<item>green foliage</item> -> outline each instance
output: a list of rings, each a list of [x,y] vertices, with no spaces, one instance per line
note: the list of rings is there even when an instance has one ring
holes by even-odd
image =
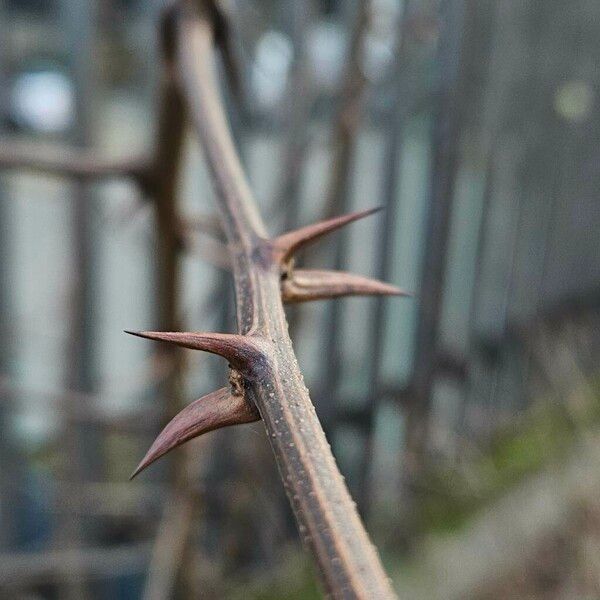
[[[528,476],[540,471],[551,462],[559,460],[585,430],[600,423],[600,386],[598,382],[572,394],[564,403],[549,403],[539,404],[523,418],[519,426],[499,432],[488,447],[477,457],[456,467],[435,465],[422,478],[422,497],[418,507],[417,523],[421,531],[452,531],[458,529],[471,514],[501,495]]]
[[[231,600],[278,600],[282,598],[289,600],[321,600],[322,592],[319,587],[316,573],[303,552],[291,551],[282,562],[282,567],[274,573],[269,573],[263,578],[249,582],[237,583],[235,588],[226,595]]]

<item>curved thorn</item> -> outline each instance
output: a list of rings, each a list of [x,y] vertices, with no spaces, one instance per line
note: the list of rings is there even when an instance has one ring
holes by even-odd
[[[409,296],[409,293],[395,286],[376,280],[348,273],[335,271],[294,269],[289,278],[282,280],[282,299],[288,303],[294,303],[348,296],[383,295]]]
[[[305,246],[314,242],[323,236],[352,222],[370,215],[381,210],[381,207],[371,209],[340,216],[319,222],[281,235],[271,241],[271,246],[275,252],[276,257],[279,262],[284,262],[292,256],[297,251]]]
[[[260,420],[260,416],[257,410],[241,395],[232,394],[230,388],[225,387],[206,395],[187,406],[172,419],[159,434],[142,460],[130,477],[132,479],[148,466],[171,450],[196,437],[213,430],[232,425],[247,423]]]
[[[248,336],[233,334],[185,332],[166,332],[144,331],[138,332],[125,330],[125,333],[148,339],[167,342],[191,349],[204,351],[219,355],[227,359],[232,366],[242,371],[246,371],[258,360],[263,357],[263,351],[255,341]]]

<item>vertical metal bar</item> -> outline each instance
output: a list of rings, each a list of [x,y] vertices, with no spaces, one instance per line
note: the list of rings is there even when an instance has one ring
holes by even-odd
[[[480,387],[475,380],[475,373],[480,380],[482,378],[474,364],[476,357],[473,352],[476,341],[476,325],[478,317],[479,301],[484,264],[484,256],[487,233],[491,224],[490,207],[494,186],[494,174],[492,166],[495,164],[496,148],[493,143],[489,150],[483,195],[481,203],[479,225],[476,244],[473,283],[470,294],[468,348],[469,376],[465,393],[460,409],[461,413],[458,419],[459,426],[465,435],[470,436],[474,431],[474,424],[471,420],[471,411],[479,395],[478,391]]]
[[[174,15],[173,9],[165,13],[161,22],[161,57],[163,62],[160,85],[157,129],[154,150],[155,154],[151,180],[153,185],[156,220],[157,251],[156,258],[156,317],[159,330],[176,331],[180,328],[180,306],[181,272],[179,257],[180,239],[177,191],[185,129],[185,104],[176,81]],[[147,600],[156,600],[172,596],[178,575],[181,571],[182,558],[185,554],[192,521],[193,504],[189,493],[185,461],[173,462],[171,477],[173,496],[165,507],[163,519],[157,533],[148,574],[142,597]],[[157,390],[160,402],[165,402],[165,420],[172,418],[183,406],[184,372],[184,356],[181,348],[173,347],[165,348],[170,366],[169,373]],[[179,558],[175,563],[171,558],[174,552],[178,553]]]
[[[425,231],[425,247],[422,261],[412,383],[412,401],[408,403],[406,415],[406,434],[403,483],[405,491],[409,492],[422,464],[428,436],[428,420],[434,383],[446,265],[446,261],[453,196],[458,165],[462,114],[460,80],[460,53],[464,21],[464,0],[444,0],[442,8],[442,29],[438,51],[438,64],[440,84],[437,111],[433,122],[432,141],[432,158],[430,182],[428,215]]]
[[[288,13],[292,35],[294,54],[290,75],[287,103],[288,123],[280,178],[275,197],[276,205],[284,210],[284,231],[290,231],[298,226],[299,208],[299,199],[302,169],[308,142],[307,128],[314,95],[307,67],[306,44],[306,34],[314,9],[312,0],[294,1],[288,2]]]
[[[0,532],[0,548],[5,549],[10,547],[14,538],[13,524],[14,520],[13,509],[16,505],[14,501],[13,487],[18,483],[13,476],[14,457],[10,445],[9,408],[11,404],[9,396],[11,392],[8,385],[4,387],[0,381]],[[8,377],[11,349],[12,332],[9,330],[10,324],[11,307],[10,296],[8,292],[11,288],[9,275],[7,267],[9,258],[8,248],[7,222],[6,200],[3,189],[2,182],[0,182],[0,330],[2,334],[0,345],[0,378]]]
[[[94,271],[91,264],[93,249],[91,221],[91,199],[83,182],[77,181],[72,185],[72,269],[68,282],[70,286],[70,316],[67,353],[66,389],[87,392],[92,390],[93,358],[93,304],[92,275]],[[65,24],[69,66],[75,89],[75,103],[73,144],[84,147],[90,144],[92,133],[91,119],[94,94],[93,85],[93,64],[94,8],[93,3],[74,0],[63,0],[61,18]],[[75,428],[71,417],[76,412],[76,394],[65,394],[62,403],[63,430],[59,472],[57,481],[58,501],[64,504],[69,496],[69,487],[83,482],[86,476],[98,476],[97,437],[83,425]],[[75,551],[83,544],[84,536],[83,522],[79,508],[75,505],[73,511],[61,510],[61,517],[57,517],[55,539],[59,546]],[[89,597],[83,573],[69,568],[63,572],[60,585],[60,596],[74,600]]]
[[[410,3],[406,0],[403,7],[398,30],[397,52],[393,85],[395,89],[393,102],[385,123],[388,128],[383,156],[381,194],[381,202],[385,209],[385,217],[382,230],[376,241],[376,277],[382,281],[389,281],[393,264],[393,240],[397,225],[398,206],[398,190],[400,186],[400,165],[404,127],[406,118],[407,82],[403,75],[406,64],[406,48],[409,32],[407,28]],[[358,487],[359,492],[358,503],[362,514],[366,515],[368,511],[369,487],[369,468],[372,460],[373,430],[381,391],[379,378],[384,346],[386,298],[379,297],[374,300],[373,322],[369,338],[370,359],[368,365],[368,389],[369,397],[367,401],[368,421],[365,425],[365,443],[360,467]]]
[[[87,392],[91,392],[94,384],[95,337],[94,332],[95,291],[94,286],[94,256],[95,240],[93,223],[95,199],[88,186],[82,181],[72,183],[72,255],[74,260],[71,304],[72,314],[69,354],[69,369],[67,389]],[[65,4],[71,73],[75,84],[75,119],[73,135],[73,142],[76,146],[89,147],[93,140],[93,129],[92,116],[94,112],[95,84],[93,72],[95,6],[93,2],[80,2],[76,0],[66,0]],[[95,476],[100,472],[100,463],[94,443],[98,441],[93,435],[91,439],[82,435],[80,450],[83,454],[83,466]]]
[[[314,90],[308,69],[306,51],[306,34],[315,8],[311,0],[292,0],[288,5],[287,13],[290,19],[294,51],[294,59],[291,70],[287,103],[288,121],[281,172],[275,197],[275,210],[283,210],[284,214],[283,231],[291,231],[299,226],[302,174],[309,142],[308,130],[314,97]],[[298,328],[300,312],[299,307],[290,306],[287,311],[289,331],[292,340]]]
[[[459,419],[465,436],[482,436],[482,423],[474,423],[471,417],[476,404],[481,403],[481,399],[486,397],[489,404],[493,402],[494,393],[493,376],[491,372],[485,373],[486,368],[476,348],[477,336],[476,328],[479,318],[486,247],[493,218],[493,206],[492,201],[497,183],[499,170],[497,166],[503,157],[502,147],[500,143],[500,119],[497,106],[504,106],[503,96],[510,87],[507,74],[511,71],[507,63],[504,50],[507,36],[513,31],[514,8],[504,3],[498,3],[492,11],[493,24],[491,33],[490,52],[487,70],[493,76],[488,83],[483,105],[481,153],[484,157],[485,171],[485,184],[480,212],[475,257],[474,272],[469,311],[469,321],[470,325],[468,347],[469,377]],[[467,10],[471,13],[477,11],[478,6],[475,0],[468,0]]]
[[[172,21],[167,18],[163,22],[163,49],[164,65],[161,77],[158,116],[158,128],[156,133],[155,154],[152,177],[154,185],[154,199],[156,210],[157,242],[158,246],[156,273],[158,294],[157,309],[158,326],[166,330],[176,330],[179,325],[178,306],[179,302],[178,295],[180,284],[180,271],[178,267],[178,249],[179,244],[178,229],[179,217],[177,213],[177,185],[182,152],[185,121],[185,106],[175,80],[174,47]],[[173,380],[167,384],[173,386]]]
[[[3,386],[0,381],[0,541],[0,548],[6,550],[11,546],[14,539],[14,520],[13,509],[16,505],[13,491],[18,479],[14,475],[15,462],[10,443],[9,410],[10,403],[9,394],[9,386]],[[9,241],[7,200],[3,183],[0,179],[0,341],[0,377],[8,376],[11,351],[12,333],[9,329],[11,321],[11,310],[9,262]],[[5,120],[8,103],[7,93],[8,50],[6,44],[0,44],[0,129]],[[6,5],[5,0],[0,0],[0,39],[5,39]]]
[[[369,23],[370,1],[360,0],[348,52],[348,56],[341,95],[341,104],[334,130],[332,174],[325,207],[324,219],[348,212],[350,201],[352,166],[354,155],[356,138],[361,116],[363,92],[366,82],[362,69],[361,61],[365,33]],[[318,408],[326,433],[334,417],[336,408],[332,400],[339,385],[339,376],[341,357],[339,345],[339,333],[342,322],[342,301],[336,301],[327,305],[327,317],[325,327],[325,373],[323,379],[325,385]],[[339,270],[344,267],[347,251],[346,232],[341,231],[334,243],[334,268]]]

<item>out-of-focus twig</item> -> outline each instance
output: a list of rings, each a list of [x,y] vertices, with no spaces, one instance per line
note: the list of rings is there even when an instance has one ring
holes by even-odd
[[[173,497],[166,502],[163,517],[159,526],[153,548],[149,571],[142,597],[145,600],[162,600],[172,598],[177,575],[180,570],[191,529],[194,510],[194,502],[189,493],[180,493],[176,491]]]
[[[186,107],[177,79],[177,56],[176,9],[172,7],[164,14],[161,24],[162,71],[158,113],[158,123],[154,147],[153,170],[153,196],[156,212],[158,250],[156,258],[157,300],[157,322],[162,329],[177,330],[180,323],[181,259],[180,255],[181,243],[186,237],[182,229],[183,222],[178,201],[178,179],[180,172],[185,130]],[[146,581],[144,598],[165,598],[169,596],[179,574],[183,574],[188,595],[192,595],[192,576],[188,569],[183,569],[182,560],[192,525],[191,517],[193,501],[191,497],[185,461],[172,464],[171,481],[175,491],[175,498],[165,506],[165,514],[154,543],[153,553]],[[165,417],[170,420],[184,405],[183,389],[184,385],[184,356],[181,349],[174,346],[168,349],[174,369],[158,388],[157,392],[165,401]]]
[[[56,145],[48,145],[19,141],[2,140],[0,144],[0,170],[12,169],[27,170],[49,175],[89,180],[107,178],[131,178],[147,186],[149,161],[147,157],[142,156],[115,158],[108,158],[86,149],[79,149]]]
[[[216,215],[211,215],[192,214],[181,217],[180,222],[180,228],[183,233],[203,233],[217,239],[222,240],[224,235],[219,219]]]
[[[225,271],[231,271],[232,265],[226,244],[215,239],[193,235],[188,232],[181,237],[184,246],[191,254],[195,255],[205,262]]]

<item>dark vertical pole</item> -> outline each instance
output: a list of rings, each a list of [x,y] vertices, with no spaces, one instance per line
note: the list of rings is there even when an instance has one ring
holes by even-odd
[[[294,50],[294,57],[291,69],[287,101],[287,130],[280,179],[276,195],[276,201],[280,209],[284,209],[284,231],[290,231],[298,226],[299,204],[301,177],[308,140],[307,132],[313,98],[313,92],[307,67],[306,46],[306,35],[314,8],[311,0],[298,1],[294,0],[287,3]]]
[[[94,314],[93,263],[94,242],[92,218],[93,212],[93,199],[84,183],[79,181],[74,184],[73,205],[73,256],[75,260],[74,270],[76,277],[74,284],[73,302],[72,345],[70,352],[71,375],[70,388],[82,391],[91,391],[93,380],[94,346],[93,323]],[[94,99],[94,86],[93,67],[95,63],[93,50],[94,26],[94,13],[93,2],[80,2],[76,0],[68,0],[65,7],[66,13],[71,71],[75,84],[75,125],[73,135],[73,144],[83,147],[91,146],[93,128],[92,119]]]
[[[164,64],[161,77],[158,119],[152,180],[154,184],[154,199],[156,210],[157,240],[158,245],[156,274],[158,295],[157,310],[158,325],[165,330],[176,330],[178,326],[178,292],[180,284],[179,278],[178,257],[179,242],[176,194],[183,143],[185,120],[185,106],[176,82],[174,26],[170,13],[162,22],[162,49]]]
[[[175,12],[172,8],[163,15],[160,34],[162,66],[159,93],[158,122],[155,140],[153,169],[151,177],[156,215],[156,238],[157,242],[156,265],[156,319],[159,330],[176,331],[180,329],[179,294],[181,287],[181,271],[179,262],[180,238],[177,191],[185,129],[185,104],[177,84],[175,54]],[[172,463],[171,482],[173,495],[164,509],[164,515],[156,537],[143,596],[147,600],[172,597],[188,544],[193,508],[188,485],[185,461]],[[184,356],[181,349],[174,346],[163,350],[167,353],[169,368],[167,377],[157,389],[158,401],[165,402],[165,422],[177,414],[183,405],[184,371]],[[192,575],[187,568],[186,586],[190,589]]]
[[[72,270],[68,283],[71,287],[69,333],[68,339],[66,389],[70,391],[91,392],[94,354],[93,314],[92,263],[93,246],[91,218],[93,201],[83,183],[78,181],[73,184],[71,199],[72,203]],[[62,404],[64,433],[61,460],[62,464],[58,485],[61,519],[57,521],[56,539],[60,545],[76,551],[83,543],[85,535],[80,510],[75,506],[73,512],[65,511],[66,499],[69,493],[68,486],[81,484],[86,477],[97,477],[99,472],[99,446],[94,432],[82,425],[75,429],[71,417],[77,408],[74,404],[78,401],[75,394],[66,394]],[[84,147],[90,144],[92,135],[93,69],[94,6],[92,2],[81,2],[77,0],[65,0],[63,4],[63,17],[65,24],[70,69],[75,85],[75,110],[73,144]],[[79,599],[87,597],[87,591],[82,572],[64,571],[62,582],[61,597]]]
[[[393,85],[395,89],[393,102],[385,123],[388,128],[383,159],[381,201],[385,209],[383,228],[375,243],[377,264],[375,277],[382,281],[390,281],[394,257],[393,240],[397,225],[398,203],[399,175],[404,126],[406,117],[407,79],[403,76],[406,63],[406,50],[409,33],[407,26],[410,2],[405,0],[398,31],[399,39],[396,49],[397,52]],[[368,364],[368,391],[370,395],[367,402],[369,420],[366,424],[366,439],[360,467],[358,487],[359,491],[358,502],[362,514],[366,515],[368,511],[369,487],[369,468],[372,460],[373,430],[381,390],[379,380],[385,336],[385,310],[387,303],[385,298],[379,297],[373,300],[375,305],[369,342],[370,356]]]
[[[14,520],[13,507],[15,506],[13,489],[17,482],[14,476],[14,467],[15,463],[10,442],[9,411],[10,402],[8,385],[4,386],[0,380],[0,539],[0,549],[8,549],[14,540]],[[8,243],[9,239],[7,202],[3,182],[0,181],[0,338],[0,378],[7,378],[10,367],[11,343],[13,336],[10,326],[12,312],[11,307],[9,269],[9,252]],[[0,131],[3,126],[7,109],[6,78],[8,66],[8,52],[6,44],[0,44]],[[6,2],[0,0],[0,38],[5,39],[4,33],[6,18]]]
[[[275,209],[284,212],[283,231],[291,231],[299,226],[299,219],[302,182],[302,174],[309,142],[308,130],[314,97],[314,92],[307,64],[306,47],[306,34],[314,11],[313,0],[293,0],[288,3],[287,14],[291,20],[290,27],[292,33],[294,56],[288,89],[287,108],[287,127],[280,178],[275,198]],[[287,311],[289,330],[292,340],[299,325],[299,307],[289,306]]]
[[[488,89],[483,102],[483,126],[480,153],[483,158],[485,183],[480,211],[469,312],[468,351],[469,374],[466,389],[458,422],[465,437],[483,437],[484,425],[481,415],[475,420],[475,416],[482,413],[478,408],[482,407],[485,397],[488,405],[493,401],[494,393],[492,355],[489,351],[485,355],[477,347],[479,331],[478,326],[482,309],[481,296],[486,256],[486,247],[493,222],[493,199],[496,194],[500,172],[500,165],[506,164],[505,153],[502,148],[501,123],[497,107],[504,105],[502,94],[503,90],[509,90],[507,75],[511,71],[504,49],[508,33],[514,29],[511,16],[515,9],[507,4],[497,3],[492,10],[489,28],[490,50],[486,70],[489,75]],[[474,0],[469,0],[467,7],[469,13],[475,12],[479,7]],[[483,20],[489,6],[479,13],[479,19]]]
[[[0,182],[0,330],[1,334],[0,349],[0,492],[0,548],[5,550],[11,546],[14,535],[13,527],[14,519],[13,509],[15,505],[12,489],[17,482],[12,475],[14,459],[10,443],[9,410],[10,404],[10,385],[4,385],[2,379],[8,378],[10,370],[10,358],[13,333],[10,328],[11,302],[9,291],[11,289],[8,268],[9,255],[8,250],[8,235],[6,201],[2,182]]]
[[[459,159],[462,100],[460,90],[460,55],[464,21],[464,0],[443,0],[441,21],[442,28],[438,52],[439,90],[432,134],[432,158],[430,182],[428,215],[425,227],[425,246],[421,269],[412,387],[413,393],[406,412],[406,432],[403,486],[409,495],[416,477],[421,469],[427,445],[428,433],[428,421],[435,376],[441,311],[442,305],[452,204]]]
[[[475,352],[477,319],[479,314],[479,304],[481,284],[484,266],[485,243],[491,222],[491,202],[494,191],[494,170],[492,166],[496,163],[496,149],[495,144],[490,147],[485,178],[485,182],[481,205],[481,211],[476,243],[473,285],[470,293],[468,349],[469,375],[464,397],[460,409],[461,413],[458,419],[460,429],[467,436],[474,435],[477,424],[473,423],[471,413],[476,404],[481,396],[481,373],[483,365]]]
[[[350,43],[341,95],[341,103],[334,130],[332,172],[323,218],[328,218],[348,212],[350,201],[352,166],[362,107],[363,93],[366,82],[362,69],[361,60],[363,52],[364,36],[369,23],[370,3],[366,0],[360,0]],[[320,399],[319,412],[326,433],[335,415],[334,397],[338,388],[341,357],[339,345],[339,333],[342,321],[342,301],[334,301],[327,306],[327,317],[325,329],[325,374],[323,378],[325,386]],[[346,235],[342,230],[334,243],[334,268],[340,270],[344,267],[347,252]]]

